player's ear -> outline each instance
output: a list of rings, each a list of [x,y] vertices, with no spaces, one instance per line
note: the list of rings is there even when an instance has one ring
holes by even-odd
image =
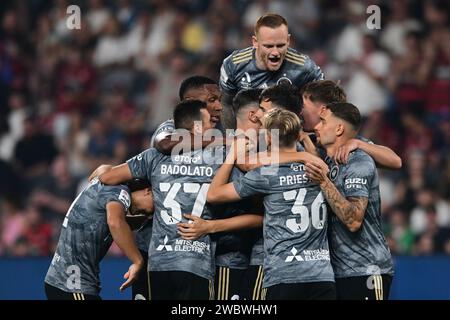
[[[336,131],[336,136],[338,136],[338,137],[343,135],[345,131],[345,127],[342,123],[338,123],[340,124],[337,124],[335,131]]]
[[[291,34],[288,34],[287,41],[287,45],[289,48],[290,42]]]
[[[256,117],[256,112],[254,111],[249,111],[248,114],[248,120],[252,122],[252,123],[256,123],[258,120],[257,115]]]
[[[254,48],[257,48],[258,45],[258,41],[256,35],[252,35],[252,43]]]

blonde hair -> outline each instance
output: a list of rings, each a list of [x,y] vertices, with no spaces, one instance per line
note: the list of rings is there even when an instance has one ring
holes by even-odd
[[[290,111],[278,108],[275,108],[266,113],[263,119],[262,123],[264,129],[268,130],[268,133],[272,135],[275,131],[272,130],[278,130],[279,144],[280,147],[289,147],[293,145],[298,139],[299,134],[301,130],[301,123],[299,117],[294,113]]]

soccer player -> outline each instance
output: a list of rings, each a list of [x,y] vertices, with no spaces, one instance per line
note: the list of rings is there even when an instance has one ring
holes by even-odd
[[[202,101],[207,104],[207,109],[210,114],[210,121],[213,128],[223,131],[221,123],[222,115],[222,106],[220,102],[221,97],[221,93],[216,82],[209,78],[197,75],[188,78],[183,81],[180,86],[179,93],[180,101],[195,100]],[[151,138],[150,147],[154,147],[163,153],[169,154],[172,151],[173,147],[179,143],[178,139],[172,139],[171,135],[175,131],[174,120],[169,118],[158,127]],[[202,145],[205,146],[209,144],[209,142]],[[186,146],[187,149],[190,146]]]
[[[252,38],[253,46],[243,49],[234,51],[231,55],[224,59],[220,72],[220,88],[223,95],[222,104],[224,108],[223,112],[225,128],[233,128],[234,118],[231,107],[234,96],[240,89],[263,88],[284,82],[292,83],[299,88],[312,81],[321,80],[325,77],[320,68],[307,56],[289,47],[290,39],[287,22],[284,17],[276,14],[267,14],[262,16],[257,20]]]
[[[207,201],[213,203],[230,202],[258,194],[263,194],[265,211],[264,222],[264,276],[263,287],[265,291],[262,298],[271,299],[335,299],[334,275],[330,261],[327,234],[327,207],[319,186],[305,177],[304,164],[298,163],[274,164],[257,168],[249,172],[242,177],[232,182],[228,182],[237,155],[233,145],[225,162],[214,177],[207,195]],[[263,119],[263,128],[268,129],[266,137],[271,152],[289,153],[296,152],[296,143],[301,126],[299,118],[292,112],[276,108],[267,113]],[[280,144],[275,142],[278,135]],[[279,130],[277,135],[275,129]]]
[[[124,276],[126,280],[120,287],[121,291],[134,282],[139,271],[143,266],[143,259],[134,241],[132,233],[125,217],[128,210],[133,215],[144,213],[148,215],[153,211],[152,193],[148,187],[134,191],[136,184],[112,186],[108,186],[101,183],[98,178],[94,178],[89,184],[76,198],[71,205],[63,222],[60,238],[52,261],[45,278],[45,292],[49,300],[100,300],[99,263],[107,252],[112,242],[115,241],[132,263]]]
[[[342,88],[334,82],[330,80],[323,80],[309,83],[302,89],[303,107],[302,114],[304,130],[311,132],[319,122],[321,112],[325,109],[327,104],[338,102],[346,102],[346,95]],[[349,140],[344,144],[335,150],[333,157],[338,163],[345,163],[348,159],[349,154],[356,149],[360,149],[366,152],[374,159],[378,166],[391,169],[400,169],[402,165],[401,159],[394,151],[387,147],[375,144],[359,135],[354,138]],[[308,143],[303,143],[307,147]],[[307,148],[308,151],[313,152]]]
[[[332,262],[335,274],[337,294],[338,299],[382,300],[388,298],[393,274],[393,263],[388,246],[383,234],[381,222],[379,181],[376,167],[372,158],[361,149],[357,149],[348,155],[348,162],[343,165],[336,165],[331,157],[335,154],[336,150],[350,140],[355,138],[359,130],[361,119],[359,111],[354,105],[347,103],[333,103],[327,105],[320,115],[320,122],[314,127],[320,145],[325,148],[327,155],[326,161],[330,167],[329,177],[322,169],[312,164],[306,164],[308,177],[319,184],[324,196],[334,213],[330,221],[330,242]]]
[[[179,225],[180,234],[186,239],[194,239],[200,235],[207,233],[217,233],[213,236],[217,243],[216,254],[216,267],[215,288],[216,300],[245,299],[250,299],[249,291],[253,290],[259,268],[262,264],[262,236],[258,247],[252,248],[254,243],[258,239],[257,235],[263,232],[261,228],[242,231],[243,222],[238,223],[230,217],[241,217],[245,214],[263,212],[253,199],[243,199],[226,206],[222,213],[215,215],[215,220],[204,220],[193,216],[193,223],[183,223]],[[260,89],[240,90],[233,100],[233,107],[236,113],[237,127],[236,133],[246,135],[252,139],[256,139],[260,125],[258,116]],[[235,166],[231,174],[231,180],[244,176],[244,172]],[[252,271],[247,271],[250,261],[258,264],[251,267]],[[250,273],[255,274],[254,281],[250,281]],[[228,231],[232,226],[234,231],[223,232],[225,227]],[[262,218],[261,223],[253,227],[262,227]],[[260,261],[256,259],[259,254]],[[251,285],[251,289],[246,288]]]
[[[178,233],[177,223],[189,221],[181,214],[187,213],[210,220],[212,216],[211,207],[206,202],[206,193],[213,176],[223,160],[223,147],[193,150],[171,156],[163,154],[152,148],[116,167],[100,176],[101,181],[110,184],[115,184],[131,178],[148,178],[152,186],[154,197],[155,213],[153,217],[153,229],[148,253],[149,257],[148,264],[151,299],[213,299],[214,259],[214,244],[208,234],[195,241],[183,240]],[[211,118],[204,102],[195,100],[183,102],[177,105],[174,112],[174,124],[178,132],[182,129],[189,130],[188,134],[201,137],[211,126]]]
[[[179,95],[181,101],[194,100],[199,100],[207,103],[207,109],[210,114],[210,122],[212,127],[220,126],[221,114],[222,107],[220,103],[220,92],[217,83],[211,79],[203,76],[193,76],[186,79],[180,84]],[[156,147],[160,152],[169,153],[178,142],[177,140],[171,140],[171,135],[175,130],[174,119],[169,119],[158,126],[151,138],[150,144],[150,148]],[[135,238],[140,251],[144,259],[145,266],[147,264],[148,250],[151,237],[152,227],[152,219],[149,219],[146,224],[136,231]],[[133,291],[133,299],[144,299],[148,300],[150,298],[148,290],[148,272],[144,267],[140,272],[138,279],[134,282],[132,287]]]
[[[298,88],[292,84],[286,83],[281,83],[283,84],[274,85],[267,88],[262,91],[259,98],[259,102],[261,110],[264,113],[274,108],[281,108],[292,112],[299,116],[302,110],[302,102],[300,93]]]

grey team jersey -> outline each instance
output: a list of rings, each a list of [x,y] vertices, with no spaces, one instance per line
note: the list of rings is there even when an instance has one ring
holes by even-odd
[[[252,248],[250,261],[250,265],[256,266],[263,265],[264,257],[263,235],[262,228],[259,230],[259,234],[257,235],[257,239]],[[297,152],[301,152],[305,150],[303,146],[300,142],[297,142],[296,146]]]
[[[223,61],[220,74],[220,89],[227,94],[234,95],[241,89],[260,88],[266,88],[279,83],[284,80],[289,82],[300,88],[310,82],[324,79],[323,71],[306,55],[300,53],[292,48],[288,48],[285,58],[279,70],[273,72],[265,70],[258,69],[256,65],[255,50],[252,46],[241,50],[236,50]]]
[[[295,283],[327,281],[335,281],[330,259],[327,235],[327,207],[319,187],[306,178],[304,165],[299,163],[291,163],[261,167],[249,172],[241,178],[233,182],[235,189],[241,197],[247,197],[256,194],[264,194],[264,203],[265,211],[263,231],[264,237],[264,279],[263,288],[282,283]]]
[[[234,269],[245,269],[248,267],[250,258],[250,251],[249,242],[251,241],[249,230],[242,230],[244,231],[226,232],[217,234],[214,238],[217,242],[216,265],[228,267]],[[242,200],[228,204],[224,208],[222,215],[218,216],[216,213],[214,218],[219,219],[228,218],[247,213],[254,213],[251,199],[242,199]],[[235,180],[244,175],[242,171],[236,167],[234,167],[231,174],[230,181]]]
[[[114,201],[122,203],[124,207],[124,215],[130,206],[130,192],[127,186],[122,185],[112,186],[104,185],[96,178],[79,194],[70,207],[63,223],[60,236],[54,256],[45,278],[45,282],[66,292],[74,292],[94,295],[98,295],[100,291],[99,264],[111,245],[112,239],[107,222],[106,207],[107,203]]]
[[[135,239],[138,247],[141,251],[148,252],[152,231],[153,219],[151,219],[141,228],[135,232]],[[174,123],[174,119],[169,119],[164,122],[160,124],[153,134],[151,138],[150,144],[150,148],[153,148],[155,139],[160,133],[166,132],[171,133],[175,130]]]
[[[180,155],[169,156],[161,154],[155,149],[151,148],[127,161],[133,178],[139,178],[148,179],[152,186],[155,211],[153,217],[153,229],[148,253],[149,253],[148,271],[182,271],[189,272],[210,280],[214,279],[214,246],[209,235],[204,236],[195,241],[183,240],[177,232],[177,222],[188,222],[181,214],[186,213],[191,213],[206,219],[211,219],[212,215],[210,205],[206,204],[206,194],[215,172],[217,171],[223,158],[223,148],[210,148],[203,150],[198,150]]]
[[[349,155],[348,164],[337,166],[329,157],[325,159],[330,168],[330,178],[344,197],[363,197],[368,198],[368,204],[361,229],[356,232],[352,232],[332,213],[330,219],[330,245],[332,262],[336,278],[370,275],[375,274],[393,274],[393,264],[390,252],[382,231],[380,207],[380,196],[378,175],[374,160],[364,151],[357,149]]]

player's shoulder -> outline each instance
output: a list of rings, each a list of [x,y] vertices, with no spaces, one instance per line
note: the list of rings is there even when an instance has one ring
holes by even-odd
[[[356,149],[350,153],[348,160],[347,166],[351,168],[353,168],[351,167],[358,168],[359,171],[362,167],[363,168],[370,171],[376,169],[375,161],[373,159],[369,154],[364,151],[360,149]]]
[[[240,65],[244,63],[249,62],[253,59],[253,54],[254,48],[252,47],[247,47],[247,48],[235,50],[223,61],[230,67]]]
[[[122,191],[127,193],[130,194],[130,190],[128,186],[124,184],[112,185],[110,185],[100,184],[100,186],[98,190],[98,192],[100,195],[109,194],[120,194]]]
[[[308,64],[311,60],[311,58],[307,55],[300,52],[294,49],[289,47],[286,53],[285,59],[289,64],[293,64],[297,66],[303,66],[308,65]]]
[[[99,197],[105,199],[105,204],[112,201],[116,201],[122,203],[127,211],[131,204],[131,191],[127,185],[123,184],[118,185],[103,185],[99,192]]]

